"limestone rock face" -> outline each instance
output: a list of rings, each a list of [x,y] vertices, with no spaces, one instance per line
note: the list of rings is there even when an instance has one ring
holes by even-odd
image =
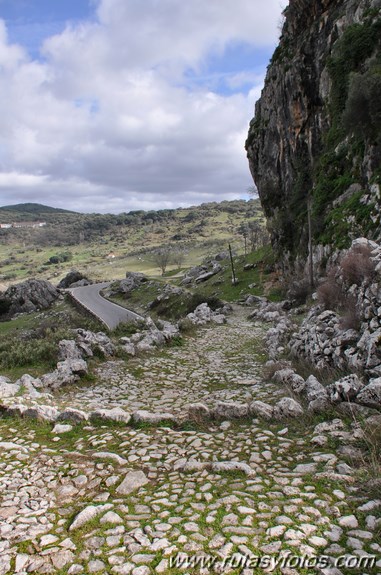
[[[18,313],[27,313],[49,308],[52,303],[60,296],[59,291],[49,282],[45,280],[30,279],[24,282],[9,287],[4,294],[4,299],[11,302],[8,314],[12,316]]]
[[[273,244],[279,253],[290,252],[305,257],[307,252],[307,197],[311,192],[314,197],[319,182],[317,171],[321,167],[324,176],[336,160],[339,145],[347,146],[347,163],[338,167],[338,171],[332,170],[332,177],[345,176],[334,190],[322,188],[320,200],[313,198],[313,207],[321,220],[314,225],[324,231],[324,219],[328,214],[333,201],[344,202],[354,194],[362,194],[363,201],[378,202],[379,186],[372,184],[372,177],[380,161],[380,146],[374,144],[371,138],[364,137],[364,152],[355,165],[352,159],[357,155],[351,142],[353,124],[349,123],[343,136],[331,134],[337,139],[328,148],[327,135],[335,122],[340,121],[348,98],[349,73],[359,74],[359,80],[373,81],[372,60],[380,51],[378,36],[379,7],[376,0],[291,0],[284,13],[285,20],[279,45],[275,51],[267,72],[264,89],[255,107],[255,115],[250,124],[246,147],[250,167],[270,229]],[[340,86],[338,77],[340,61],[335,69],[332,59],[343,46],[351,56],[346,58],[349,72]],[[362,36],[367,39],[367,49],[362,49],[356,43]],[[329,153],[331,164],[319,164],[321,156]],[[370,223],[362,221],[363,228]]]

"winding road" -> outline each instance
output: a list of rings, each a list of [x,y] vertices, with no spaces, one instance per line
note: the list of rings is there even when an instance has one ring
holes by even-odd
[[[101,290],[109,286],[111,282],[103,282],[86,286],[74,288],[68,290],[74,299],[104,323],[109,329],[113,329],[123,322],[130,322],[137,319],[144,319],[143,317],[127,309],[109,301],[100,295]]]

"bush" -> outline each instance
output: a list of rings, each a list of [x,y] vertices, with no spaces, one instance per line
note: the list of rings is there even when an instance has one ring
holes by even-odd
[[[360,246],[355,249],[352,249],[345,257],[341,263],[343,278],[344,282],[349,286],[354,285],[352,284],[360,285],[364,280],[372,278],[375,272],[375,265],[371,258],[371,248],[368,246]]]
[[[345,109],[343,116],[343,123],[348,133],[353,132],[365,139],[369,139],[375,141],[380,133],[381,119],[381,104],[379,96],[381,92],[381,80],[380,69],[375,68],[370,70],[363,74],[358,73],[351,76],[349,91]]]
[[[340,328],[343,330],[348,330],[352,329],[358,331],[360,330],[361,326],[361,318],[357,309],[356,302],[354,298],[350,296],[345,298],[345,305],[344,303],[345,310],[340,322]]]
[[[342,287],[338,283],[336,279],[336,270],[331,270],[326,279],[317,289],[318,302],[324,305],[326,310],[334,310],[339,308],[342,303],[343,298],[343,294]]]
[[[301,279],[300,281],[296,281],[292,282],[288,290],[287,295],[288,299],[292,300],[293,304],[299,306],[305,304],[308,298],[312,294],[312,289],[310,283],[307,279]]]
[[[12,303],[9,299],[2,297],[0,299],[0,316],[3,315],[7,314],[12,304]]]

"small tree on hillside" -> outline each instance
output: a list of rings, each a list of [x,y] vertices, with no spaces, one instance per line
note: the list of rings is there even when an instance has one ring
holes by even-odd
[[[175,265],[180,269],[183,265],[186,254],[185,250],[181,247],[177,247],[174,251],[172,255],[172,259]]]
[[[172,254],[171,250],[167,245],[166,247],[162,247],[157,249],[153,252],[155,262],[162,272],[163,276],[165,272],[167,267],[170,262]]]

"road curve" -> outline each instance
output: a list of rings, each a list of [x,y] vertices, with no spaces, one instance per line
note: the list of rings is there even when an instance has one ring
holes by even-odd
[[[101,290],[109,286],[111,282],[103,282],[86,286],[74,288],[67,290],[71,293],[72,297],[99,319],[110,329],[114,329],[119,323],[126,322],[130,322],[136,319],[145,319],[139,315],[127,309],[109,301],[100,295]]]

